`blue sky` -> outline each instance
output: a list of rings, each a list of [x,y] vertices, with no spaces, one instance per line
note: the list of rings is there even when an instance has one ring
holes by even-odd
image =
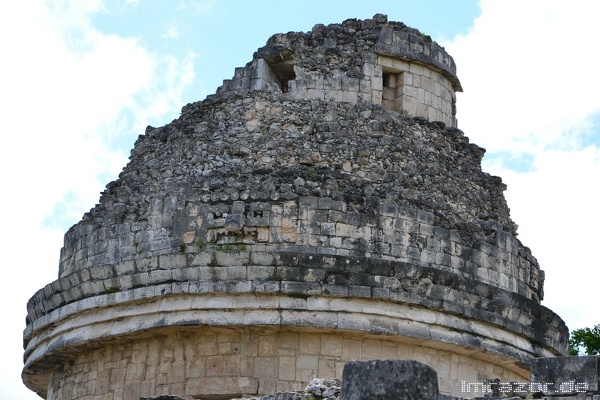
[[[473,142],[487,149],[483,170],[502,177],[508,188],[506,196],[523,243],[531,248],[546,273],[546,305],[560,315],[572,329],[600,323],[600,314],[596,308],[600,266],[595,251],[598,246],[600,190],[600,81],[595,76],[600,56],[594,49],[600,39],[600,3],[594,0],[424,0],[320,1],[288,2],[264,0],[113,0],[4,1],[0,6],[0,114],[3,129],[0,163],[4,191],[0,198],[3,214],[2,247],[5,287],[0,293],[5,327],[0,334],[4,361],[0,366],[0,398],[37,399],[19,382],[22,363],[21,337],[27,300],[38,289],[57,278],[59,253],[64,232],[96,203],[105,185],[118,176],[138,135],[143,134],[146,125],[161,126],[178,117],[182,105],[203,99],[234,73],[234,68],[246,64],[273,33],[310,30],[316,23],[338,23],[348,18],[366,19],[380,12],[432,36],[454,57],[464,92],[458,95],[458,125]]]
[[[229,78],[234,68],[251,61],[253,52],[263,45],[273,33],[310,30],[316,23],[335,23],[350,18],[366,19],[378,12],[387,13],[390,20],[398,20],[436,37],[452,37],[459,33],[466,33],[473,20],[479,14],[479,7],[475,1],[463,1],[458,8],[455,1],[433,0],[387,2],[383,1],[366,2],[362,1],[323,1],[309,0],[293,6],[275,0],[248,1],[240,0],[188,1],[167,2],[138,0],[106,2],[102,11],[94,15],[91,22],[103,33],[139,38],[141,44],[153,52],[182,59],[191,54],[194,60],[197,79],[188,86],[182,94],[184,101],[189,102],[203,98],[221,84],[223,78]]]

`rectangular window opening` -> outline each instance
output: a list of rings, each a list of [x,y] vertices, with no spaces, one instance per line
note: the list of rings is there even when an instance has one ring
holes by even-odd
[[[382,99],[382,104],[385,108],[399,112],[403,111],[402,110],[403,86],[403,72],[389,68],[384,67],[382,77],[383,88]]]
[[[279,86],[283,94],[284,93],[288,93],[289,89],[289,82],[295,79],[296,77],[294,70],[294,64],[290,63],[283,62],[278,64],[270,65],[273,71],[279,80]]]

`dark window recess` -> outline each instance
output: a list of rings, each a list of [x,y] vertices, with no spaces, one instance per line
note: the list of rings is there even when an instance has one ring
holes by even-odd
[[[270,68],[278,80],[278,84],[283,94],[284,93],[288,93],[289,89],[289,82],[297,77],[296,76],[294,70],[294,64],[289,62],[281,62],[279,63],[269,63]]]
[[[385,73],[384,71],[383,76],[383,86],[390,87],[390,83],[392,75],[391,73]]]
[[[382,104],[385,108],[399,112],[402,112],[403,90],[403,84],[402,73],[403,72],[391,69],[384,69],[382,80],[383,85],[382,100]]]

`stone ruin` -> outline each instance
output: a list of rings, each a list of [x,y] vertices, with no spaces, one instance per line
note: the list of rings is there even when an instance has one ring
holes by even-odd
[[[544,274],[529,249],[520,242],[505,199],[502,179],[482,172],[480,163],[485,150],[470,142],[456,126],[455,92],[461,90],[452,58],[425,34],[378,14],[371,19],[316,26],[308,33],[275,34],[251,61],[204,101],[185,105],[179,118],[160,128],[148,127],[135,143],[128,163],[117,180],[108,184],[97,205],[65,234],[57,279],[38,291],[27,304],[23,382],[45,399],[114,400],[168,395],[213,400],[303,390],[314,377],[340,379],[345,363],[354,360],[411,359],[436,368],[440,393],[460,396],[461,382],[528,381],[532,359],[567,355],[568,329],[558,316],[542,305]]]
[[[315,99],[333,103],[380,105],[390,110],[441,122],[448,126],[456,127],[456,91],[462,91],[453,59],[436,43],[429,37],[400,23],[388,22],[385,16],[377,15],[371,20],[361,21],[349,20],[340,25],[316,25],[310,33],[296,33],[278,34],[271,37],[266,46],[255,52],[253,61],[244,67],[236,69],[234,77],[224,83],[210,99],[221,99],[239,95],[246,95],[252,91],[263,91],[286,94],[287,98],[300,100]]]

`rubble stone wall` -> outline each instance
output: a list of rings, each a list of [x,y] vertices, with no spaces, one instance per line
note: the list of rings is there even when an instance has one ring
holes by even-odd
[[[130,161],[118,180],[109,184],[96,207],[66,233],[58,279],[36,293],[29,302],[25,343],[25,380],[32,382],[50,372],[50,366],[68,362],[76,346],[83,348],[103,340],[170,325],[303,326],[400,336],[436,342],[453,348],[484,349],[494,355],[487,362],[526,374],[522,365],[533,357],[560,354],[566,350],[566,329],[561,319],[538,303],[543,296],[543,273],[529,250],[516,239],[516,227],[510,218],[500,179],[481,172],[480,161],[484,150],[470,143],[458,129],[403,116],[379,106],[290,99],[281,94],[253,92],[245,96],[187,105],[179,119],[162,128],[150,128],[137,142]]]
[[[463,91],[456,75],[456,67],[451,57],[428,36],[401,23],[388,22],[386,16],[376,15],[373,19],[361,21],[357,20],[348,20],[341,24],[316,25],[311,32],[304,33],[296,32],[274,35],[265,46],[256,52],[253,60],[245,67],[237,69],[233,78],[225,81],[215,94],[208,97],[215,99],[256,90],[284,93],[293,99],[317,99],[327,101],[382,105],[391,110],[444,123],[449,126],[456,127],[455,91]]]
[[[392,255],[390,244],[399,241],[414,250],[411,259],[420,260],[422,252],[438,250],[437,243],[427,250],[426,238],[434,236],[436,240],[451,239],[445,252],[458,256],[455,243],[465,247],[479,246],[487,253],[500,251],[503,264],[511,252],[516,258],[509,263],[531,271],[519,273],[510,266],[508,280],[516,279],[531,287],[537,297],[542,298],[542,279],[537,262],[526,247],[515,241],[516,231],[503,196],[504,185],[499,178],[483,173],[479,165],[484,150],[469,143],[460,131],[401,117],[376,106],[363,107],[318,101],[292,101],[256,92],[244,100],[235,97],[226,101],[189,105],[179,120],[166,127],[150,130],[136,142],[129,164],[118,180],[108,185],[99,204],[65,235],[65,245],[61,254],[60,277],[94,265],[118,262],[132,257],[141,251],[147,254],[178,251],[180,245],[189,244],[190,236],[182,237],[187,231],[195,232],[197,239],[210,243],[203,230],[210,229],[218,234],[243,230],[222,225],[238,215],[235,225],[260,228],[252,234],[269,234],[254,243],[292,243],[281,239],[282,227],[295,229],[304,244],[308,243],[308,228],[323,245],[333,237],[348,238],[343,246],[334,240],[331,247],[349,250],[369,233],[373,243],[366,243],[354,250]],[[307,197],[302,213],[297,210],[299,197]],[[283,210],[286,203],[296,211]],[[497,247],[498,251],[489,249],[485,243]],[[316,217],[311,228],[308,217]],[[245,209],[233,211],[234,204]],[[436,256],[429,254],[428,263]]]
[[[526,378],[531,359],[566,354],[568,332],[563,320],[542,305],[544,274],[529,249],[520,242],[502,191],[506,189],[501,179],[481,171],[482,148],[471,143],[455,125],[454,93],[460,89],[453,59],[427,36],[378,14],[373,19],[316,26],[311,32],[276,35],[212,97],[184,106],[178,119],[160,128],[148,127],[136,142],[128,162],[117,180],[108,184],[97,205],[65,234],[57,279],[38,291],[29,301],[24,338],[24,383],[43,397],[109,400],[169,393],[218,399],[220,395],[253,394],[300,388],[321,373],[338,378],[342,364],[351,359],[414,358],[439,368],[441,388],[455,394],[462,374],[469,380]]]

